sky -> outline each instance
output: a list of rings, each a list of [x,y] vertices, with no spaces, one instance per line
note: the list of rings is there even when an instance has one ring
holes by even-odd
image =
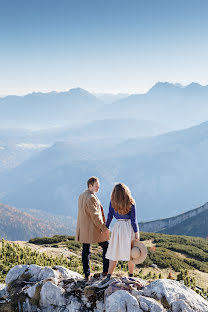
[[[0,0],[0,96],[11,94],[23,94],[34,92],[62,91],[77,87],[84,88],[90,92],[111,93],[146,93],[157,81],[166,81],[186,85],[194,81],[204,85],[208,84],[207,74],[208,70],[208,17],[208,0],[107,0]]]

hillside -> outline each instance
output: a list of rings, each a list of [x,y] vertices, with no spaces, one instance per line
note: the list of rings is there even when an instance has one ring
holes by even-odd
[[[67,125],[71,119],[71,125],[75,122],[86,121],[99,120],[101,115],[103,119],[118,118],[134,118],[148,120],[164,125],[170,130],[179,129],[200,123],[204,121],[208,120],[208,110],[207,106],[208,94],[208,86],[204,86],[194,83],[183,87],[176,84],[157,82],[149,91],[144,94],[133,94],[116,100],[110,104],[106,104],[104,101],[83,89],[79,88],[71,89],[65,92],[33,93],[22,96],[7,96],[0,99],[0,122],[2,128],[14,127],[17,128],[21,127],[30,128],[50,127],[57,125]],[[12,111],[15,118],[10,115]]]
[[[52,221],[52,216],[45,214],[45,215],[38,212],[31,212],[32,214],[26,213],[8,205],[0,204],[0,236],[10,240],[27,240],[35,236],[41,236],[52,235],[56,233],[64,234],[65,233],[74,233],[74,224],[72,219],[68,221],[68,227],[65,221],[62,225],[58,217]]]
[[[98,195],[107,213],[111,191],[115,182],[120,181],[126,183],[130,188],[137,204],[138,220],[143,221],[166,218],[182,213],[200,206],[207,201],[208,165],[207,161],[208,151],[208,122],[185,130],[177,131],[145,139],[134,139],[121,143],[108,140],[93,140],[84,142],[77,140],[77,142],[58,142],[8,172],[2,173],[0,181],[1,201],[7,204],[16,206],[21,209],[37,209],[55,214],[69,215],[76,218],[77,212],[77,199],[79,195],[86,187],[86,180],[93,175],[100,177],[101,187]]]
[[[185,276],[187,280],[186,282],[191,285],[194,280],[199,287],[206,288],[208,281],[208,258],[207,254],[208,250],[208,241],[202,238],[181,236],[176,236],[153,233],[147,233],[141,232],[141,239],[148,248],[148,256],[144,263],[138,266],[135,272],[135,276],[147,279],[167,278],[168,276],[172,276],[175,280],[180,272],[188,272],[189,279]],[[72,253],[77,255],[81,265],[81,244],[75,241],[73,236],[56,236],[49,238],[35,238],[30,240],[29,243],[24,243],[18,242],[22,247],[27,246],[41,252],[48,253],[51,255],[57,256],[60,248],[60,255],[65,253],[65,257],[69,257],[71,254],[67,254],[67,250]],[[96,243],[92,248],[91,252],[92,270],[99,270],[102,266],[102,256],[101,249]],[[123,271],[127,273],[127,263],[120,261],[116,270],[117,275],[123,274]],[[79,268],[80,273],[81,268]]]
[[[200,123],[208,119],[208,110],[207,106],[208,92],[208,86],[203,86],[196,83],[192,83],[184,87],[182,86],[166,82],[157,82],[146,94],[133,94],[128,96],[113,103],[107,111],[104,107],[100,107],[100,114],[106,119],[109,115],[112,118],[130,118],[134,116],[134,118],[142,118],[165,124],[171,129],[179,129]]]
[[[58,125],[67,125],[71,119],[71,123],[82,120],[86,120],[86,118],[92,119],[92,115],[94,115],[94,111],[100,107],[103,103],[102,101],[88,92],[80,88],[74,88],[65,92],[33,93],[22,96],[7,96],[3,98],[0,98],[0,118],[1,128],[7,128],[9,127],[18,128],[22,127],[31,129],[34,128],[44,128]]]
[[[139,223],[140,229],[141,231],[150,232],[155,232],[168,234],[183,235],[202,237],[208,237],[208,226],[207,228],[208,220],[208,202],[202,206],[198,208],[191,210],[187,212],[171,218],[161,219],[156,220],[148,222]]]
[[[136,267],[134,276],[147,280],[154,280],[167,278],[176,280],[183,279],[185,284],[193,288],[203,296],[206,296],[208,280],[208,267],[207,260],[208,244],[207,240],[201,238],[180,236],[173,236],[161,234],[149,233],[141,233],[141,239],[148,248],[148,256],[144,263]],[[52,237],[36,238],[32,239],[28,242],[19,241],[11,242],[3,240],[0,243],[0,282],[4,282],[5,277],[10,268],[18,264],[34,264],[51,266],[56,265],[62,265],[79,273],[82,273],[81,250],[81,244],[75,241],[73,236],[62,236],[56,235]],[[93,273],[102,271],[102,249],[96,244],[91,247],[91,269]],[[127,276],[127,263],[120,261],[115,271],[115,277]]]

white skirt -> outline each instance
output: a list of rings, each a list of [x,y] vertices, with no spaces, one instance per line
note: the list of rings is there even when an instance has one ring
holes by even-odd
[[[130,261],[131,243],[135,238],[135,234],[132,227],[130,219],[118,219],[113,228],[110,239],[109,244],[106,255],[105,257],[110,260],[115,261],[121,260],[122,261]]]

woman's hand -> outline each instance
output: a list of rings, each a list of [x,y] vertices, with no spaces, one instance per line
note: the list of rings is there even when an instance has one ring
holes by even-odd
[[[136,232],[135,235],[135,240],[139,240],[139,232]]]

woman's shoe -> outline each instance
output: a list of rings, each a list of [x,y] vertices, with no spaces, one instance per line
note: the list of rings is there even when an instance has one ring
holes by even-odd
[[[98,288],[104,288],[108,286],[111,282],[111,278],[110,277],[106,277],[105,279],[100,282],[95,286]]]

